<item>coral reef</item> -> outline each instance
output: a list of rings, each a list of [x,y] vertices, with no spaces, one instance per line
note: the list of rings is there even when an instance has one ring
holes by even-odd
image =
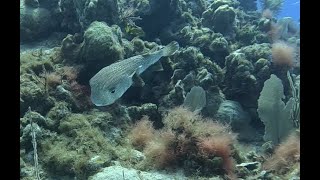
[[[215,3],[211,4],[207,10],[203,12],[202,16],[203,18],[203,22],[202,20],[203,25],[212,29],[217,32],[221,33],[224,35],[232,36],[234,29],[235,18],[236,14],[233,8],[226,4],[222,5],[221,3],[218,7],[214,7],[218,4]]]
[[[40,38],[47,37],[52,31],[52,29],[57,29],[59,22],[58,13],[53,10],[58,4],[56,0],[51,2],[41,1],[40,2],[36,1],[33,3],[30,1],[20,0],[20,41],[32,41],[36,40]]]
[[[35,179],[130,179],[134,178],[151,179],[298,179],[300,175],[300,135],[288,133],[299,131],[300,125],[300,35],[299,24],[295,23],[292,18],[277,18],[283,4],[283,0],[259,0],[262,5],[262,13],[256,9],[256,0],[59,0],[20,0],[20,176],[22,180]],[[90,98],[89,80],[100,70],[110,64],[138,55],[142,55],[159,50],[172,41],[177,41],[180,46],[172,56],[159,58],[159,63],[152,66],[142,73],[140,78],[145,82],[130,87],[114,104],[103,107],[96,107]],[[277,105],[287,104],[286,115],[272,111]],[[270,81],[274,76],[278,76],[278,91],[270,87]],[[278,134],[290,124],[290,131]]]
[[[103,22],[93,21],[84,33],[84,44],[81,49],[80,54],[81,52],[81,60],[87,62],[96,61],[96,63],[100,61],[100,62],[106,59],[110,61],[105,63],[101,67],[105,66],[123,58],[123,50],[121,44],[122,43],[121,38],[121,30],[116,26],[109,27],[106,23]]]
[[[270,55],[270,48],[268,44],[256,44],[247,46],[235,51],[226,57],[226,67],[225,65],[226,72],[224,82],[225,80],[225,88],[223,91],[228,99],[240,102],[244,107],[257,107],[257,101],[258,97],[263,85],[263,82],[268,78],[271,73],[271,63],[268,59]]]
[[[240,4],[244,9],[245,10],[249,11],[253,11],[257,10],[257,4],[256,0],[237,0],[241,3]]]

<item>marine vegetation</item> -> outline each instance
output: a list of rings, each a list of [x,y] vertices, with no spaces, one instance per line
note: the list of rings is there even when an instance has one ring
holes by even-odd
[[[168,169],[176,167],[182,167],[187,174],[210,176],[214,174],[219,175],[226,175],[231,178],[235,178],[234,170],[235,166],[234,159],[231,157],[237,152],[233,150],[233,145],[236,141],[236,136],[232,134],[229,127],[209,119],[205,119],[199,115],[182,107],[178,107],[171,110],[164,118],[164,127],[158,130],[155,130],[152,123],[147,116],[138,121],[129,133],[128,138],[133,146],[142,151],[146,157],[145,161],[141,162],[145,167],[154,167],[160,169]]]
[[[122,179],[300,179],[300,25],[291,17],[279,18],[280,12],[284,10],[284,0],[61,0],[20,0],[20,179],[67,179],[91,180]],[[262,5],[262,9],[257,9],[257,1]]]

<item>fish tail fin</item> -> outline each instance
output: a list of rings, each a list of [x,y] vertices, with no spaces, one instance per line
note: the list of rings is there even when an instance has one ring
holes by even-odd
[[[163,48],[163,56],[169,56],[173,54],[179,49],[179,45],[178,42],[174,41],[172,41],[172,42],[168,44],[168,45]]]

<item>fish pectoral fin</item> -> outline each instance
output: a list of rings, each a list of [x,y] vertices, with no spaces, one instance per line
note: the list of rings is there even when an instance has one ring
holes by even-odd
[[[146,84],[145,83],[141,77],[136,73],[134,73],[132,77],[133,85],[135,87],[142,87]]]
[[[160,61],[157,61],[155,64],[151,65],[148,69],[151,71],[163,71],[164,70],[162,65]]]

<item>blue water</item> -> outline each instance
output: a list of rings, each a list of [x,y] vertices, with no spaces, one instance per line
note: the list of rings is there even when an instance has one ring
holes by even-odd
[[[276,17],[278,18],[287,17],[291,17],[297,22],[299,22],[300,16],[300,0],[285,0],[283,6],[282,10],[278,16]],[[258,0],[258,9],[260,10],[261,8],[260,1]]]

